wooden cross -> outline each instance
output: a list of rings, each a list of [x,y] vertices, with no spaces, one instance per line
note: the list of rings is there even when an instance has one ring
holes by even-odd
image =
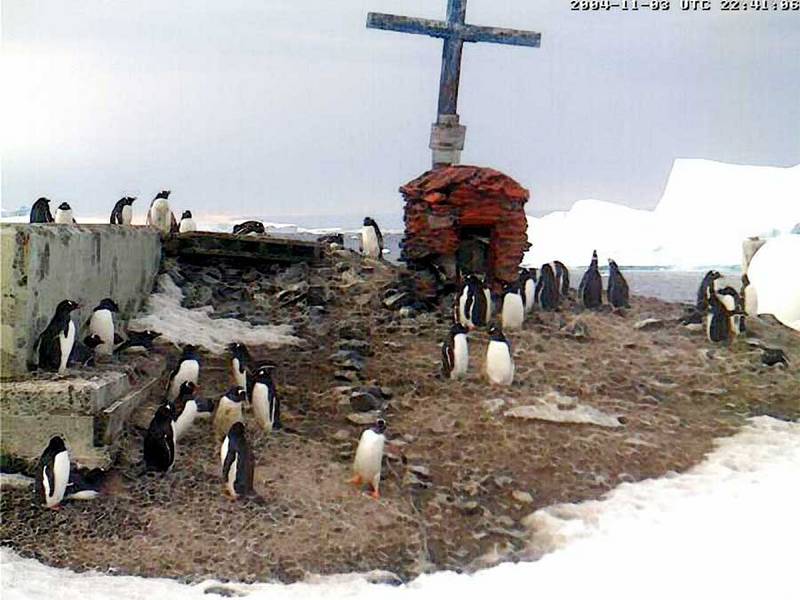
[[[466,128],[458,124],[457,103],[463,42],[485,42],[534,47],[540,47],[541,34],[535,32],[512,29],[477,26],[464,23],[467,0],[448,0],[446,21],[408,17],[379,13],[368,13],[366,27],[400,32],[426,35],[444,39],[438,103],[437,120],[432,127],[430,147],[433,152],[433,167],[458,163],[464,142]]]

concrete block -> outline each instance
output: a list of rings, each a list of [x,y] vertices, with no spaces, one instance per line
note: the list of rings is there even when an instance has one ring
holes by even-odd
[[[27,375],[27,365],[35,362],[33,347],[38,335],[43,331],[61,300],[69,298],[84,305],[72,315],[82,338],[93,307],[104,297],[112,297],[121,308],[120,321],[124,322],[137,312],[151,291],[158,271],[161,255],[161,239],[158,232],[148,227],[98,225],[2,224],[0,228],[0,274],[2,278],[2,307],[0,313],[2,323],[0,377],[7,379]]]

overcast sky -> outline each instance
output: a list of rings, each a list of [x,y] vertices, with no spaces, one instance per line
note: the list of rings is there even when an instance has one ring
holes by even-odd
[[[160,188],[172,188],[177,211],[189,208],[201,213],[284,215],[383,214],[402,210],[397,187],[429,168],[428,135],[435,114],[442,42],[432,38],[365,29],[368,10],[442,19],[447,0],[152,0],[124,1],[2,0],[2,29],[4,54],[2,204],[9,209],[43,196],[71,203],[77,215],[105,214],[122,194],[139,195],[146,203]],[[669,12],[572,12],[568,0],[469,0],[467,22],[541,31],[541,49],[470,43],[464,47],[459,112],[468,132],[462,162],[499,168],[533,191],[529,213],[568,207],[576,200],[591,197],[641,207],[654,207],[675,157],[699,157],[746,164],[789,166],[800,162],[800,11],[720,12],[718,0],[710,12],[683,12],[675,0]]]

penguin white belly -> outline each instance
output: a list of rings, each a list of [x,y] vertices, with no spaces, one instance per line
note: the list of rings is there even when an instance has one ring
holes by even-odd
[[[736,308],[735,301],[734,297],[730,295],[726,294],[718,294],[717,297],[723,305],[729,312],[733,312]]]
[[[242,408],[241,403],[234,402],[223,396],[220,401],[214,417],[214,428],[218,439],[225,437],[234,423],[238,421],[243,422]]]
[[[367,256],[374,258],[379,258],[381,255],[381,251],[377,235],[374,228],[371,226],[363,226],[361,232],[363,253]]]
[[[468,369],[469,356],[468,355],[468,344],[466,335],[462,334],[456,334],[453,339],[453,353],[454,361],[453,368],[450,374],[451,379],[457,379],[466,376]]]
[[[525,282],[525,312],[530,312],[533,308],[535,304],[535,282],[531,279],[527,279]]]
[[[500,341],[491,340],[488,347],[486,361],[486,369],[487,375],[491,383],[502,385],[510,385],[513,381],[515,368],[512,358],[510,354],[508,345]]]
[[[122,207],[121,216],[123,225],[130,225],[132,221],[132,208],[129,204]]]
[[[502,311],[502,326],[503,330],[518,329],[522,327],[524,319],[524,307],[521,295],[509,293],[504,296]]]
[[[462,291],[459,298],[458,316],[460,324],[466,327],[471,328],[472,324],[470,317],[466,313],[466,305],[469,293],[467,286]]]
[[[259,425],[264,431],[271,432],[273,428],[272,417],[270,408],[269,388],[264,383],[256,383],[253,389],[252,396],[253,413]]]
[[[230,466],[227,476],[226,481],[226,486],[228,491],[232,497],[236,497],[237,495],[235,488],[235,484],[238,464],[238,455],[233,461]]]
[[[104,309],[93,311],[90,323],[90,333],[98,336],[104,341],[95,348],[96,353],[111,355],[113,351],[114,331],[113,317],[111,311]]]
[[[485,323],[488,324],[491,320],[493,312],[493,308],[492,304],[491,293],[488,288],[484,288],[484,293],[486,300],[486,310]]]
[[[164,198],[159,198],[152,205],[149,212],[150,220],[150,224],[160,230],[162,233],[169,234],[171,229],[170,207],[168,202]]]
[[[240,371],[240,363],[238,358],[232,358],[232,371],[234,379],[237,385],[247,390],[246,379],[246,371]]]
[[[182,219],[179,226],[179,233],[196,232],[196,227],[195,223],[193,219]]]
[[[65,336],[62,331],[59,334],[60,360],[58,373],[63,375],[66,371],[68,360],[74,344],[76,331],[75,326],[71,319],[68,324],[67,333]]]
[[[176,441],[182,437],[192,426],[198,414],[196,402],[193,400],[186,403],[184,409],[173,423],[174,437]]]
[[[748,315],[752,315],[754,316],[758,314],[758,304],[756,290],[752,285],[748,285],[744,290],[744,305],[745,311]]]
[[[362,433],[356,453],[353,468],[355,474],[360,475],[362,479],[375,485],[380,480],[381,466],[384,446],[385,436],[368,429]]]
[[[199,375],[199,363],[195,360],[186,360],[181,363],[178,372],[170,385],[169,398],[174,401],[179,395],[180,387],[183,382],[190,381],[197,384]]]
[[[57,209],[54,218],[54,222],[58,224],[73,224],[74,221],[71,210],[67,210]]]
[[[69,457],[67,451],[61,451],[55,457],[53,466],[54,482],[54,489],[50,491],[46,473],[43,479],[45,490],[46,506],[51,507],[58,505],[64,497],[69,478],[70,468]]]

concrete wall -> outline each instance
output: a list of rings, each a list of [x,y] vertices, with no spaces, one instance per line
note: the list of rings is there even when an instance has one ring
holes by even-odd
[[[33,346],[40,332],[44,330],[61,300],[70,299],[81,303],[83,308],[72,313],[81,339],[85,334],[85,326],[95,305],[104,297],[112,297],[121,308],[120,321],[126,321],[138,310],[151,291],[158,271],[161,254],[161,241],[158,232],[148,227],[99,225],[1,224],[0,229],[0,280],[2,284],[2,305],[0,309],[0,321],[2,325],[0,375],[4,379],[26,375],[28,362],[35,361]]]

